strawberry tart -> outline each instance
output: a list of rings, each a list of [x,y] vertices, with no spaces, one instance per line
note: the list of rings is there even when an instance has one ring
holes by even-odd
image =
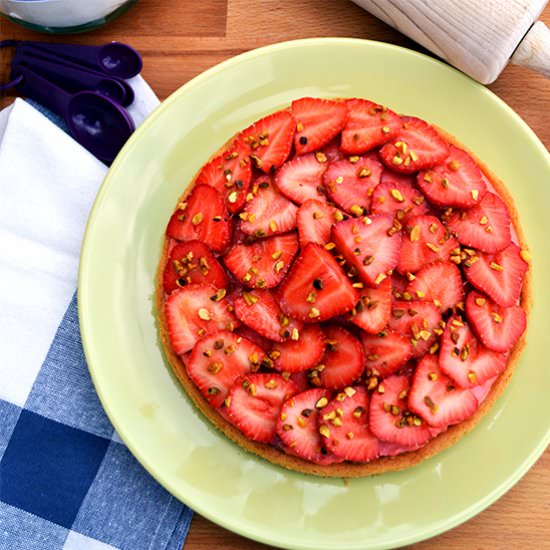
[[[223,433],[247,450],[283,467],[320,476],[355,477],[406,468],[451,446],[482,418],[508,383],[523,344],[530,296],[529,257],[513,202],[503,184],[470,152],[447,133],[419,118],[398,115],[388,108],[365,99],[322,99],[306,97],[249,125],[212,156],[185,189],[167,225],[157,281],[158,320],[162,343],[169,363],[193,402]]]

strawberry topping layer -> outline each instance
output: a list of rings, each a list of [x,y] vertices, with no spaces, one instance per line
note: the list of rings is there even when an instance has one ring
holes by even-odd
[[[159,275],[163,319],[172,350],[207,403],[249,440],[272,446],[289,455],[324,467],[344,462],[365,464],[381,457],[415,451],[446,430],[472,417],[508,364],[509,358],[526,330],[525,280],[530,258],[517,239],[510,207],[492,186],[482,167],[469,153],[446,139],[425,120],[400,115],[384,106],[365,99],[332,100],[307,97],[295,100],[290,107],[251,123],[199,170],[193,185],[177,204],[166,228],[166,251]]]

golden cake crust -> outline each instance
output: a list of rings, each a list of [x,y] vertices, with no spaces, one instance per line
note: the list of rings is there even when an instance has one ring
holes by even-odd
[[[211,406],[188,376],[183,362],[173,351],[170,343],[164,310],[163,271],[167,260],[169,239],[165,237],[156,278],[156,313],[160,337],[165,356],[172,370],[194,404],[208,420],[229,438],[245,450],[255,454],[279,466],[303,473],[326,477],[356,478],[409,468],[450,447],[475,427],[475,426],[492,407],[509,382],[517,366],[519,357],[525,344],[525,332],[521,337],[512,350],[505,369],[494,383],[484,401],[471,417],[439,434],[418,450],[406,452],[395,456],[382,457],[366,464],[344,463],[325,465],[318,465],[288,454],[271,445],[252,441],[225,419]],[[475,160],[507,207],[522,250],[527,250],[524,234],[519,222],[519,217],[512,197],[505,186],[476,155],[447,132],[434,126],[443,139],[449,143],[468,152]],[[528,317],[532,300],[531,269],[526,274],[521,293],[520,302]],[[209,158],[210,160],[221,154],[228,144],[232,142],[233,137]],[[197,173],[179,199],[181,201],[192,187],[198,174]]]

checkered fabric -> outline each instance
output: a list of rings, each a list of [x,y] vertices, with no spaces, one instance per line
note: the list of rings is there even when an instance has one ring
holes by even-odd
[[[8,122],[0,120],[5,130],[0,148],[0,550],[98,550],[117,549],[140,550],[181,550],[193,513],[157,484],[129,452],[116,433],[101,407],[88,372],[80,338],[75,287],[79,248],[87,214],[105,169],[84,151],[71,150],[72,140],[26,103],[19,102],[11,112]],[[87,176],[74,182],[74,170],[63,173],[57,164],[55,178],[46,177],[49,159],[38,160],[35,168],[27,158],[24,166],[17,166],[17,151],[23,143],[33,147],[33,127],[40,140],[45,133],[63,147],[63,158],[52,159],[58,163],[74,161]],[[16,181],[20,170],[30,171],[24,182]],[[73,156],[67,160],[66,154],[70,149]],[[21,134],[22,143],[17,141],[17,132]]]

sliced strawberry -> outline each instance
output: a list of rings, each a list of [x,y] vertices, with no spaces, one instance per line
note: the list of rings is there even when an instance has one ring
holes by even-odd
[[[216,189],[224,196],[226,206],[229,212],[238,212],[243,206],[250,187],[252,172],[252,166],[246,148],[238,144],[212,160],[204,166],[196,179],[196,184],[204,184],[212,186]]]
[[[391,278],[387,277],[376,288],[366,287],[360,291],[360,298],[348,319],[368,333],[377,334],[387,325],[391,312],[392,290]]]
[[[367,375],[381,378],[385,378],[393,374],[406,364],[409,359],[413,356],[414,349],[408,337],[393,331],[387,329],[377,334],[362,334],[362,342],[365,354]]]
[[[196,344],[186,365],[187,373],[194,383],[212,406],[217,407],[221,406],[227,396],[230,388],[237,378],[251,371],[257,370],[264,356],[263,351],[251,342],[231,332],[225,331],[218,331],[202,339]]]
[[[494,254],[480,253],[470,259],[477,258],[469,267],[465,264],[464,273],[469,282],[478,289],[484,292],[501,307],[508,307],[516,304],[519,299],[523,280],[528,269],[528,265],[521,255],[524,255],[518,246],[512,243],[505,249]]]
[[[338,250],[342,254],[349,264],[353,266],[362,280],[369,285],[376,285],[383,281],[396,266],[399,258],[401,243],[401,235],[394,224],[394,220],[388,216],[375,216],[359,219],[349,219],[335,225],[332,230],[332,238]]]
[[[208,185],[195,185],[185,200],[181,202],[169,221],[166,232],[167,236],[179,241],[199,240],[204,243],[211,249],[217,252],[223,251],[229,243],[231,232],[231,223],[221,194],[215,189]]]
[[[274,341],[281,342],[289,338],[297,340],[299,336],[299,332],[302,328],[302,323],[286,316],[281,309],[278,302],[270,290],[259,290],[243,291],[239,296],[234,299],[235,314],[240,321],[248,326],[264,337]]]
[[[448,261],[455,250],[459,247],[458,243],[434,215],[413,216],[405,223],[403,240],[397,269],[402,273],[414,273],[428,263],[438,260]]]
[[[234,274],[236,278],[248,287],[267,288],[272,288],[278,285],[287,273],[298,250],[298,241],[296,233],[293,232],[259,240],[251,244],[235,244],[225,256],[223,260],[228,269]]]
[[[403,117],[403,126],[396,136],[379,151],[380,157],[386,166],[400,173],[411,173],[435,166],[444,160],[448,156],[449,150],[447,143],[443,140],[432,126],[420,119],[412,117]]]
[[[377,390],[372,393],[370,404],[370,420],[369,425],[371,430],[380,440],[400,445],[409,448],[419,448],[431,438],[430,430],[424,421],[409,410],[407,398],[410,388],[409,377],[393,375],[383,381],[383,385],[379,385]]]
[[[454,382],[443,373],[439,367],[437,356],[433,355],[426,355],[419,362],[413,378],[408,400],[409,408],[426,421],[429,425],[440,428],[459,423],[470,417],[478,409],[478,402],[472,391],[473,390],[457,388]]]
[[[347,119],[347,108],[345,102],[306,97],[292,102],[291,110],[297,124],[294,140],[295,150],[300,155],[317,150],[329,142],[343,130]]]
[[[330,142],[319,151],[324,154],[328,161],[329,162],[333,162],[341,160],[345,157],[344,153],[340,150],[339,143],[339,138],[337,137]]]
[[[333,399],[329,403],[323,410],[319,425],[320,432],[324,438],[324,443],[327,449],[337,456],[350,461],[363,463],[376,459],[379,455],[379,441],[370,430],[368,417],[369,403],[369,396],[367,390],[363,387],[356,386],[347,388]]]
[[[451,145],[449,149],[449,156],[440,164],[426,171],[419,173],[417,179],[418,184],[430,201],[439,206],[451,206],[463,208],[469,208],[479,203],[485,194],[487,189],[482,173],[476,163],[468,153]]]
[[[321,462],[323,458],[323,444],[318,427],[318,420],[319,412],[327,404],[331,394],[327,389],[315,388],[297,394],[283,403],[276,430],[285,445],[290,448],[295,455],[312,462]]]
[[[441,347],[439,357],[439,365],[442,371],[461,387],[466,388],[482,384],[489,379],[494,377],[501,373],[506,366],[507,355],[487,349],[478,341],[468,324],[459,316],[452,316],[448,321],[441,342]]]
[[[255,122],[237,136],[237,141],[244,144],[250,157],[256,167],[269,174],[274,168],[280,167],[290,154],[296,127],[296,121],[289,111],[278,111]]]
[[[276,174],[276,185],[280,192],[288,198],[299,204],[302,204],[309,199],[324,199],[323,175],[327,168],[328,164],[324,158],[322,163],[317,158],[323,158],[312,153],[304,156],[298,156],[285,163]]]
[[[330,240],[331,227],[336,223],[343,220],[346,216],[339,210],[326,202],[318,200],[310,199],[303,203],[298,210],[297,215],[297,223],[300,243],[301,247],[310,242],[326,245]]]
[[[510,351],[523,333],[526,327],[526,316],[522,306],[516,305],[504,308],[499,306],[487,297],[477,292],[473,291],[468,294],[466,301],[466,315],[470,324],[478,337],[485,346],[493,351],[502,352]]]
[[[395,271],[391,276],[392,296],[393,300],[399,300],[403,299],[403,295],[409,283],[409,279],[405,276],[401,275]]]
[[[503,249],[511,243],[511,233],[510,229],[511,219],[506,205],[496,194],[487,192],[477,205],[462,212],[455,212],[449,219],[448,226],[460,243],[466,246],[476,248],[484,252],[493,253]]]
[[[404,222],[411,217],[424,214],[428,212],[430,208],[423,195],[414,184],[414,178],[410,176],[395,173],[385,169],[382,174],[380,183],[374,190],[371,201],[371,212],[374,214],[386,214],[397,218],[399,222]]]
[[[290,379],[297,385],[299,392],[305,391],[312,388],[309,383],[308,373],[305,371],[301,371],[296,373],[291,374]]]
[[[371,202],[371,196],[375,187],[379,184],[382,171],[382,167],[376,155],[374,153],[361,157],[352,157],[331,163],[324,174],[323,179],[326,190],[327,196],[345,211],[356,216],[364,215],[368,212]]]
[[[290,272],[281,284],[279,293],[282,309],[290,316],[308,322],[319,322],[350,311],[355,305],[358,299],[358,294],[331,254],[318,244],[308,243],[302,249]]]
[[[169,294],[176,289],[190,283],[203,283],[210,284],[219,289],[227,287],[228,280],[224,270],[208,248],[204,243],[197,241],[188,241],[177,245],[171,250],[163,274],[163,284],[165,293]]]
[[[410,282],[405,292],[412,296],[416,300],[430,302],[434,303],[442,313],[454,307],[465,298],[464,288],[460,271],[455,264],[448,262],[437,261],[427,264],[414,274],[414,279]]]
[[[239,323],[230,310],[228,300],[223,297],[219,298],[216,288],[210,285],[202,284],[189,284],[183,288],[176,290],[165,301],[165,313],[169,337],[175,354],[180,355],[192,349],[196,342],[207,335],[222,329],[231,331]]]
[[[251,440],[267,443],[271,442],[276,434],[276,426],[283,402],[298,392],[298,387],[290,380],[286,380],[279,374],[262,374],[258,373],[244,376],[236,381],[230,390],[227,400],[227,413],[231,422]]]
[[[397,114],[385,107],[364,99],[354,99],[346,101],[349,113],[347,122],[343,130],[341,147],[344,152],[351,154],[363,153],[381,145],[395,137],[401,128],[402,124],[401,119]]]
[[[296,224],[296,220],[297,206],[290,201],[276,190],[270,178],[266,177],[259,177],[252,185],[252,191],[253,197],[245,206],[244,210],[240,215],[242,221],[239,227],[244,233],[258,237],[264,237],[284,233],[295,228]]]
[[[414,348],[413,357],[420,357],[428,352],[442,333],[442,322],[441,315],[437,307],[433,303],[416,301],[396,301],[393,305],[391,318],[388,324],[389,328],[409,338]]]
[[[345,329],[335,325],[324,327],[325,341],[325,352],[320,362],[322,364],[315,369],[319,371],[321,386],[330,389],[338,389],[353,384],[362,375],[364,368],[364,358],[363,349],[358,339]]]
[[[272,342],[268,339],[258,333],[251,328],[244,324],[242,324],[235,329],[234,333],[245,338],[263,350],[267,352],[271,348]]]
[[[279,371],[293,373],[302,372],[314,367],[320,362],[325,350],[325,337],[318,324],[307,324],[299,331],[298,340],[291,339],[279,344],[279,343],[274,344],[269,354],[273,367]]]

